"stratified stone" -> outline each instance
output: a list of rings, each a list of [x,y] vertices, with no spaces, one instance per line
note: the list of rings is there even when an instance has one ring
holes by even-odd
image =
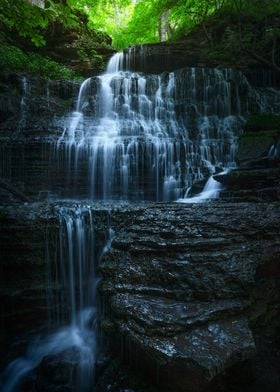
[[[279,299],[274,289],[278,274],[270,281],[272,274],[266,271],[277,271],[276,260],[279,254],[279,224],[280,212],[278,204],[235,204],[214,203],[205,205],[155,204],[134,210],[129,207],[114,211],[111,218],[115,233],[111,248],[102,258],[101,269],[104,278],[100,287],[105,306],[101,325],[117,351],[119,342],[122,354],[128,362],[162,389],[170,391],[203,391],[206,387],[213,388],[214,383],[234,366],[238,366],[255,355],[256,351],[252,331],[248,323],[261,317],[275,321],[275,307],[267,303],[279,303]],[[262,280],[261,292],[258,291],[260,274],[267,274]]]
[[[159,384],[164,385],[164,389],[175,391],[201,391],[218,375],[224,372],[228,367],[252,357],[255,353],[255,346],[251,331],[249,329],[246,321],[239,318],[224,321],[222,320],[216,322],[210,323],[203,327],[194,328],[187,332],[178,334],[173,337],[168,337],[156,336],[150,337],[140,332],[136,333],[129,323],[120,322],[119,327],[120,331],[125,337],[128,356],[138,355],[137,362],[141,368],[141,361],[147,364],[144,366],[150,368],[151,373],[159,367],[161,374],[165,374]],[[128,347],[132,347],[130,351]]]

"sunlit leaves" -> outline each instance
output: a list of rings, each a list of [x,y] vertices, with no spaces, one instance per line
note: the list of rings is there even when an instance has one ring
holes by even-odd
[[[58,20],[65,25],[72,26],[76,24],[76,18],[72,10],[68,5],[64,5],[58,0],[47,0],[45,9],[39,8],[24,0],[0,0],[0,22],[8,28],[17,30],[20,36],[28,38],[37,46],[41,46],[45,44],[44,33],[50,21]]]
[[[158,42],[160,38],[159,33],[159,25],[161,16],[168,11],[168,22],[172,32],[171,39],[179,39],[197,25],[204,24],[211,15],[215,15],[221,10],[244,15],[248,15],[256,21],[280,13],[280,4],[278,0],[146,0],[46,0],[45,10],[31,5],[27,0],[0,0],[0,22],[10,29],[16,29],[21,36],[29,38],[37,45],[44,44],[44,32],[50,22],[59,21],[66,26],[74,26],[77,22],[77,10],[87,15],[89,20],[88,24],[91,28],[108,34],[112,37],[115,48],[121,49],[134,44],[151,43]],[[266,33],[268,38],[272,35],[278,39],[278,33],[277,26]]]

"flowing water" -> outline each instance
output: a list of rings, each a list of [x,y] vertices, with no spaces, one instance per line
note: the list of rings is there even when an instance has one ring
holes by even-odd
[[[50,312],[49,333],[34,338],[23,357],[15,359],[6,369],[2,378],[1,391],[6,392],[13,392],[20,391],[24,382],[41,363],[45,358],[54,359],[61,354],[71,359],[73,370],[73,375],[69,374],[72,390],[85,392],[90,390],[93,384],[96,352],[96,288],[98,280],[97,269],[99,257],[95,242],[93,219],[90,207],[66,208],[62,207],[59,211],[60,225],[57,260],[48,260],[49,275],[48,298]],[[106,251],[110,245],[112,231],[108,230],[108,241],[105,245],[101,254]]]
[[[17,131],[19,132],[25,127],[26,123],[26,119],[28,111],[28,107],[27,102],[28,104],[29,86],[28,81],[26,77],[24,75],[21,80],[21,84],[22,94],[20,105],[20,116],[19,120],[18,127]]]
[[[169,201],[183,197],[187,190],[194,182],[209,177],[217,167],[222,168],[234,167],[237,138],[241,131],[244,123],[238,88],[239,84],[247,83],[245,78],[239,72],[230,70],[202,69],[188,68],[181,71],[157,75],[149,75],[121,70],[124,66],[124,58],[122,53],[117,53],[109,62],[106,73],[96,78],[89,78],[82,83],[77,100],[76,110],[64,121],[64,131],[56,144],[56,154],[59,161],[65,159],[68,163],[68,172],[75,184],[79,179],[79,168],[86,161],[88,165],[88,192],[86,196],[92,199],[144,200]]]
[[[207,181],[202,191],[202,192],[195,196],[189,197],[189,193],[190,187],[187,191],[184,198],[176,200],[178,201],[176,202],[187,203],[199,203],[204,202],[211,199],[215,199],[219,198],[220,193],[223,188],[221,183],[217,181],[213,178],[212,174]],[[226,171],[219,173],[225,175]]]
[[[80,170],[86,166],[87,186],[83,196],[95,200],[148,200],[161,201],[200,202],[218,197],[222,186],[212,178],[214,174],[234,167],[237,139],[244,125],[244,117],[251,111],[266,111],[268,102],[264,96],[251,89],[245,77],[239,71],[214,69],[188,68],[159,75],[146,75],[128,70],[134,61],[134,52],[131,48],[125,58],[122,53],[115,54],[108,64],[107,71],[103,75],[85,80],[81,85],[77,99],[75,111],[60,120],[64,130],[56,142],[54,159],[50,159],[52,166],[66,164],[66,175],[59,177],[60,186],[70,183],[75,193],[81,182]],[[98,280],[97,267],[101,252],[97,251],[93,218],[90,207],[59,208],[60,225],[57,258],[47,258],[48,276],[47,294],[49,313],[49,329],[44,335],[36,336],[27,349],[26,354],[10,363],[2,377],[1,392],[20,392],[24,383],[46,358],[50,361],[61,356],[71,357],[72,370],[69,375],[73,391],[86,392],[92,388],[96,355],[96,288]],[[29,89],[27,79],[23,78],[18,131],[25,127],[27,118]],[[197,196],[189,197],[191,186],[201,180],[207,181],[203,191]],[[275,145],[269,150],[269,157],[276,154],[280,147]],[[110,247],[112,232],[108,228],[108,240],[103,252]],[[49,87],[47,93],[47,107],[51,106]]]

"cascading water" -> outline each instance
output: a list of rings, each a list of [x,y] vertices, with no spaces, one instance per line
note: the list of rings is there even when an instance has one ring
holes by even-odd
[[[27,96],[28,98],[29,88],[27,79],[24,75],[24,77],[22,77],[21,82],[22,93],[20,105],[20,116],[19,120],[18,127],[17,131],[19,132],[24,128],[26,124],[27,110],[27,103],[28,101]]]
[[[175,73],[163,74],[159,76],[122,71],[123,63],[123,53],[117,53],[109,62],[106,73],[96,78],[89,78],[81,85],[76,110],[68,119],[64,131],[57,144],[57,155],[66,157],[68,164],[68,171],[76,183],[78,179],[79,165],[83,165],[85,160],[88,162],[89,190],[86,196],[94,199],[149,200],[166,201],[175,200],[183,196],[188,188],[196,181],[206,178],[215,171],[215,167],[233,167],[235,159],[236,141],[244,122],[241,111],[238,83],[245,83],[246,79],[239,72],[230,70],[202,69],[188,68]]]
[[[221,184],[213,178],[212,174],[207,181],[202,191],[202,192],[195,196],[191,197],[188,195],[190,188],[188,189],[186,194],[184,198],[176,200],[178,201],[176,202],[189,203],[200,203],[206,200],[212,199],[216,199],[219,197],[220,193],[223,188]],[[226,171],[219,173],[225,175]]]
[[[16,359],[7,367],[2,379],[1,392],[13,392],[20,391],[24,381],[40,364],[44,358],[51,358],[58,355],[68,355],[74,364],[72,379],[68,380],[71,384],[71,390],[78,392],[85,392],[91,390],[93,383],[96,346],[95,328],[96,316],[96,289],[98,277],[96,271],[99,257],[94,239],[94,229],[92,213],[89,207],[67,208],[63,207],[59,209],[60,223],[58,256],[57,260],[48,260],[49,275],[48,298],[50,313],[50,328],[51,332],[39,337],[37,336],[30,345],[24,357]],[[106,251],[110,245],[111,238],[109,229],[109,239],[102,252]]]
[[[89,78],[82,83],[77,99],[76,110],[62,121],[65,130],[55,145],[57,163],[63,165],[67,161],[67,173],[65,177],[58,175],[59,186],[63,189],[65,179],[75,190],[81,186],[80,170],[86,163],[88,179],[87,190],[81,195],[95,199],[147,200],[197,202],[218,197],[222,185],[213,179],[213,174],[222,168],[229,169],[235,165],[236,140],[244,124],[243,116],[250,112],[249,102],[254,102],[253,112],[267,111],[269,103],[262,95],[250,88],[245,77],[239,71],[195,68],[188,68],[159,75],[147,75],[129,71],[135,53],[128,49],[128,57],[119,52],[109,62],[106,73],[96,78]],[[95,324],[96,320],[95,295],[97,280],[96,267],[98,262],[97,251],[94,239],[94,226],[90,207],[60,208],[59,258],[49,261],[48,303],[50,311],[49,329],[44,336],[36,338],[29,347],[25,356],[17,359],[8,366],[3,376],[0,387],[3,392],[18,392],[25,381],[44,359],[66,354],[74,357],[74,369],[71,381],[72,391],[86,392],[92,388],[96,350]],[[26,78],[22,78],[19,130],[26,126],[28,99],[30,92]],[[190,198],[188,191],[194,182],[208,178],[203,193]],[[11,165],[7,163],[3,148],[3,172],[10,175]],[[279,155],[280,146],[275,144],[269,150],[268,157]],[[112,231],[108,230],[108,241],[103,251],[110,246]],[[51,106],[50,91],[47,88],[47,107]],[[241,104],[241,90],[247,91]]]

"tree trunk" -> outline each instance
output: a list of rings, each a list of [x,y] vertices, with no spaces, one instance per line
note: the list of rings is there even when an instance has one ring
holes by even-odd
[[[159,22],[159,30],[160,42],[164,42],[168,40],[167,39],[171,37],[171,29],[168,21],[169,11],[165,11],[161,16]]]

